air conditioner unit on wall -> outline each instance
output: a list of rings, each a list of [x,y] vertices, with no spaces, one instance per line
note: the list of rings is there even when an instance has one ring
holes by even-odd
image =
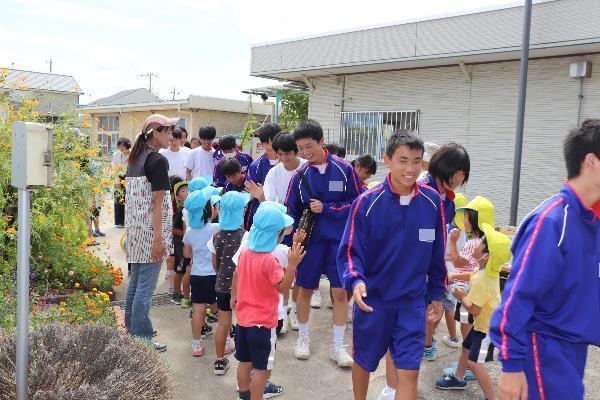
[[[576,62],[573,62],[570,64],[569,75],[572,78],[587,78],[591,77],[592,67],[592,63],[589,61],[580,61]]]

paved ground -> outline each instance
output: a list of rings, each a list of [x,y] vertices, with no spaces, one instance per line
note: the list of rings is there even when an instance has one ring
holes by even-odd
[[[352,400],[351,377],[350,370],[342,370],[329,361],[328,352],[331,339],[331,311],[326,307],[328,287],[327,281],[321,281],[321,290],[325,307],[311,312],[311,358],[305,362],[294,359],[292,348],[298,333],[292,331],[281,337],[278,342],[273,381],[284,386],[285,392],[283,399],[333,399]],[[214,338],[210,335],[207,345],[206,356],[194,359],[191,355],[191,330],[188,310],[171,304],[152,308],[152,319],[158,332],[158,339],[168,344],[168,350],[164,355],[176,384],[176,400],[216,400],[236,398],[235,358],[229,355],[232,366],[225,376],[215,376],[212,372],[214,357]],[[420,373],[418,399],[480,399],[484,396],[476,383],[470,383],[465,391],[444,392],[436,389],[433,384],[440,376],[442,370],[458,358],[458,350],[449,348],[439,342],[437,361],[423,363]],[[119,248],[118,242],[123,230],[112,227],[112,216],[104,210],[102,218],[102,228],[108,235],[104,244],[97,250],[109,256],[115,264],[123,267],[126,277],[126,267],[124,255]],[[600,399],[600,350],[591,347],[586,371],[587,399]],[[385,384],[385,367],[382,361],[379,368],[371,377],[369,399],[375,399]],[[167,282],[161,274],[155,294],[167,293]],[[123,285],[115,290],[119,299],[124,299],[127,283],[126,278]],[[498,375],[499,367],[498,363],[490,363],[488,367],[494,378]],[[346,343],[350,343],[351,331],[350,325],[346,335]],[[437,336],[445,334],[443,326]]]

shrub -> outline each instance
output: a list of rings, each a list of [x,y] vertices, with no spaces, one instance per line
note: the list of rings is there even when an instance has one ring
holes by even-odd
[[[30,333],[29,400],[71,400],[122,399],[168,400],[172,398],[172,381],[160,356],[147,344],[122,333],[115,329],[100,325],[86,325],[76,328],[68,325],[52,324],[37,329]],[[15,334],[4,334],[0,340],[0,400],[13,400],[16,396],[15,358],[16,340]]]

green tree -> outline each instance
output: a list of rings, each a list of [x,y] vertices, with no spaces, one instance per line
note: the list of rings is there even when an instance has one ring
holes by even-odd
[[[296,124],[297,124],[308,119],[308,103],[309,99],[308,92],[286,92],[283,96],[281,102],[281,110],[279,120],[279,124],[282,129],[286,131],[292,131]]]

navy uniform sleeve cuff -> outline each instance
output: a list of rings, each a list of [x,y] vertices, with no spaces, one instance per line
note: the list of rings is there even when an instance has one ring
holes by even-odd
[[[524,370],[524,360],[522,359],[510,359],[508,360],[501,360],[502,362],[502,367],[503,365],[502,371],[508,373],[523,372]]]

